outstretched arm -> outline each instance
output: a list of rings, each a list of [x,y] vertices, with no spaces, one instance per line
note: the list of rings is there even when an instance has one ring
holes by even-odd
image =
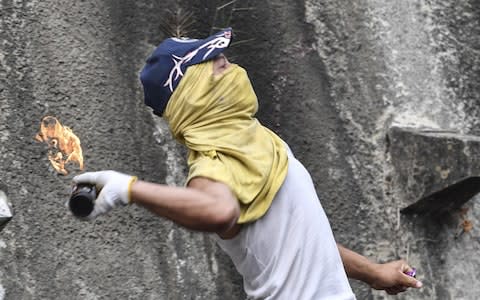
[[[169,219],[180,225],[190,229],[211,232],[215,232],[219,234],[225,233],[234,226],[240,214],[240,210],[238,202],[228,186],[222,183],[201,177],[197,177],[190,180],[187,188],[169,186],[142,181],[138,181],[133,184],[131,188],[131,202],[145,207],[158,215]]]
[[[176,187],[136,180],[136,177],[113,171],[101,171],[97,172],[89,172],[73,177],[74,184],[94,184],[99,191],[93,211],[85,219],[93,219],[108,212],[116,206],[122,206],[133,203],[143,206],[160,216],[167,218],[176,223],[190,229],[216,233],[223,237],[229,235],[238,228],[236,223],[240,214],[240,207],[235,196],[226,184],[201,177],[192,178],[187,187]]]
[[[405,273],[413,270],[405,261],[401,260],[394,261],[382,264],[372,262],[363,256],[338,244],[337,244],[344,266],[346,273],[349,278],[356,279],[365,282],[373,288],[379,290],[384,290],[389,294],[393,295],[405,291],[410,287],[415,288],[420,288],[423,284],[414,278],[405,274]]]

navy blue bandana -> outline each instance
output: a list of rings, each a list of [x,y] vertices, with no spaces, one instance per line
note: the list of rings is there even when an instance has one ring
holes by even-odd
[[[141,72],[140,77],[144,90],[144,100],[146,105],[152,108],[157,115],[162,115],[168,101],[173,92],[178,85],[185,72],[188,67],[214,58],[221,53],[230,45],[232,34],[232,28],[227,28],[203,40],[193,39],[189,39],[169,38],[163,41],[154,51],[146,61],[146,63]]]

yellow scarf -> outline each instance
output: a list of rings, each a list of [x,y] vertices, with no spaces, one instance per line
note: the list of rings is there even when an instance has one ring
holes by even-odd
[[[189,171],[187,182],[195,177],[205,177],[227,184],[232,190],[240,203],[241,213],[238,223],[244,223],[256,220],[265,214],[287,174],[288,160],[284,142],[274,133],[260,124],[254,116],[258,108],[257,98],[245,70],[234,63],[220,75],[213,75],[213,63],[210,61],[189,67],[170,99],[163,116],[169,124],[170,129],[175,138],[189,149],[188,161]]]

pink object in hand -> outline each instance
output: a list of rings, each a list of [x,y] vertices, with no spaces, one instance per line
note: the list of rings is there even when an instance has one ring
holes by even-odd
[[[405,274],[412,277],[416,277],[416,269],[414,268],[412,268],[412,271],[409,271],[405,272]]]

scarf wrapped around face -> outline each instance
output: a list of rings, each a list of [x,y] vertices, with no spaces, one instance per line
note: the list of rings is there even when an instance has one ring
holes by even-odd
[[[163,116],[167,121],[174,137],[189,148],[188,160],[189,172],[187,182],[195,177],[204,177],[227,184],[232,190],[240,203],[241,211],[238,223],[244,223],[256,220],[265,214],[286,176],[288,164],[285,144],[276,134],[260,124],[254,116],[258,108],[257,99],[245,70],[234,63],[220,75],[213,75],[213,63],[210,61],[189,67],[184,76],[172,95]]]

